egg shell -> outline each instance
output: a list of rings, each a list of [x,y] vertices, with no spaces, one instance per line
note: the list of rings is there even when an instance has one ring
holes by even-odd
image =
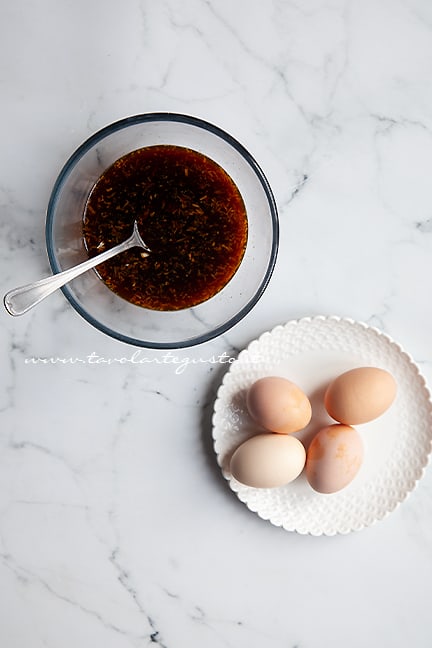
[[[249,389],[247,393],[246,402],[249,413],[254,420],[267,430],[278,433],[287,434],[301,430],[310,422],[312,414],[310,401],[302,390],[292,382],[282,377],[269,376],[257,380]]]
[[[337,377],[327,388],[324,399],[325,406],[330,416],[338,422],[348,425],[354,425],[366,423],[375,419],[380,416],[390,407],[396,396],[397,387],[393,376],[386,370],[374,367],[359,367],[346,372]]]
[[[244,485],[259,488],[272,488],[287,484],[295,479],[303,470],[306,458],[306,452],[304,446],[296,437],[269,433],[262,433],[254,436],[244,442],[235,450],[230,462],[230,470],[233,477]]]
[[[362,464],[364,455],[363,442],[358,432],[352,427],[340,424],[335,424],[322,428],[313,439],[307,450],[306,469],[306,476],[309,483],[314,490],[320,493],[329,494],[339,491],[351,483],[357,474]]]

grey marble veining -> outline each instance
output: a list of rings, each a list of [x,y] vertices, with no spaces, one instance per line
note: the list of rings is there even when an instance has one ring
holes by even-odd
[[[140,350],[141,363],[131,360],[136,349],[106,337],[82,320],[59,292],[21,319],[0,312],[0,646],[7,648],[94,648],[194,647],[239,648],[403,647],[430,648],[432,637],[429,608],[432,591],[432,481],[430,469],[404,504],[383,521],[361,532],[332,538],[301,536],[278,529],[249,512],[229,490],[216,464],[211,444],[211,416],[218,387],[232,359],[257,335],[293,318],[319,314],[347,316],[380,328],[402,344],[417,362],[428,381],[432,380],[430,277],[432,273],[432,84],[432,6],[428,1],[274,0],[113,1],[17,0],[0,7],[0,170],[0,284],[2,291],[50,273],[43,231],[50,190],[63,163],[85,138],[112,121],[140,112],[173,111],[195,115],[227,130],[250,150],[270,180],[280,212],[280,247],[277,265],[267,290],[252,312],[223,336],[196,348],[170,352]]]

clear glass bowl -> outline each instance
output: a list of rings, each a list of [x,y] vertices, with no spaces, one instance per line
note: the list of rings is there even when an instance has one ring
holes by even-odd
[[[279,230],[276,204],[268,181],[256,161],[241,144],[218,127],[194,117],[170,113],[149,113],[133,116],[113,123],[93,135],[76,150],[64,166],[54,186],[47,209],[46,232],[47,250],[53,273],[58,273],[88,258],[83,242],[82,221],[84,209],[90,192],[101,174],[116,160],[127,153],[145,146],[168,144],[188,147],[208,156],[225,169],[237,186],[245,203],[248,221],[248,241],[244,256],[239,268],[228,284],[212,298],[192,308],[175,311],[158,311],[146,309],[132,304],[113,293],[93,269],[75,279],[61,290],[78,313],[99,330],[121,341],[140,347],[167,349],[187,347],[207,341],[223,333],[242,319],[252,308],[264,292],[274,268],[278,247]]]

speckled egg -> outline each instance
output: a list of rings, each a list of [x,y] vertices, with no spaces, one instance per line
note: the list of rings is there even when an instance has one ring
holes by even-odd
[[[288,434],[301,430],[310,422],[312,414],[311,405],[305,393],[294,383],[282,377],[271,376],[258,379],[248,390],[246,401],[248,410],[252,418],[263,427],[272,432],[283,434]]]
[[[348,485],[356,476],[363,462],[363,442],[358,432],[352,427],[340,424],[334,424],[322,428],[313,439],[307,450],[306,469],[306,476],[309,483],[314,490],[320,493],[330,494],[339,491]]]

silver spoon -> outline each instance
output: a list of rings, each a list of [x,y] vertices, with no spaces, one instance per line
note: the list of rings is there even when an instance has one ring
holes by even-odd
[[[140,247],[146,252],[145,256],[149,256],[150,250],[141,237],[138,228],[137,222],[134,220],[133,233],[128,239],[112,248],[76,266],[54,275],[9,291],[4,297],[4,306],[9,313],[14,316],[22,315],[38,304],[53,292],[81,274],[107,260],[133,247]]]

